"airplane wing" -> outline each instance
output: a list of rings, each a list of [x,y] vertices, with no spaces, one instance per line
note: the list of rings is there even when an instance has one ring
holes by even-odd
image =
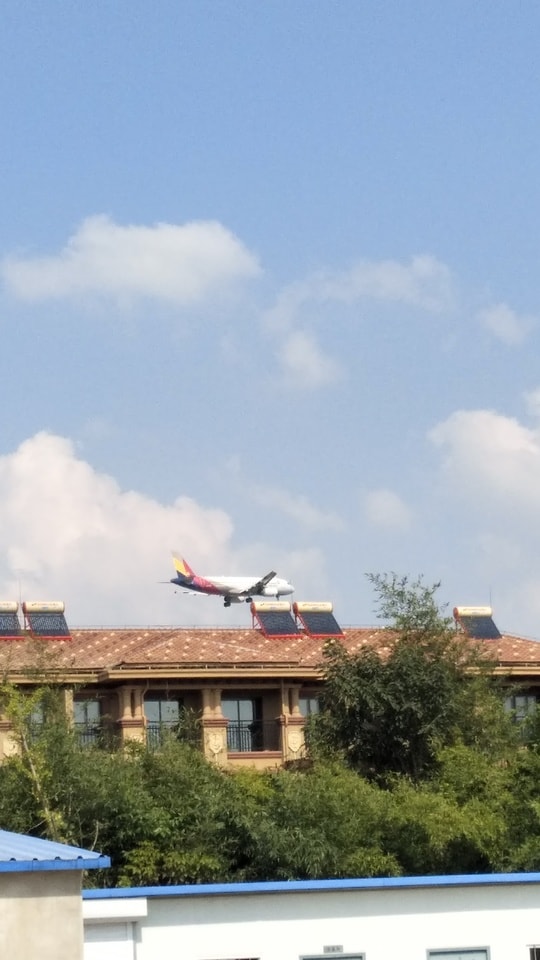
[[[249,596],[252,594],[259,594],[263,591],[265,587],[276,575],[276,571],[271,571],[262,578],[256,582],[247,589],[242,591],[242,595]]]

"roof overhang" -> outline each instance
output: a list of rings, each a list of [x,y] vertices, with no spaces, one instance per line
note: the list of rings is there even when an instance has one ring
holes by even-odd
[[[99,676],[99,681],[119,681],[149,679],[155,680],[160,679],[168,680],[175,679],[205,681],[211,679],[243,678],[258,679],[269,676],[273,679],[296,677],[300,676],[307,679],[323,679],[321,668],[300,666],[297,662],[289,664],[262,664],[258,665],[248,664],[228,664],[207,666],[203,664],[196,666],[184,667],[180,665],[143,665],[139,666],[127,665],[104,671]]]

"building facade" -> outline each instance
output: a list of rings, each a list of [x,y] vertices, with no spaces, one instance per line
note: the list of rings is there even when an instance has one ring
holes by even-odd
[[[249,628],[221,628],[69,629],[56,611],[25,623],[25,628],[15,632],[13,624],[0,635],[0,669],[5,677],[30,693],[42,679],[54,679],[64,690],[66,710],[83,745],[122,745],[133,740],[155,747],[167,736],[176,736],[197,744],[208,758],[220,765],[271,767],[302,759],[305,754],[304,732],[305,718],[317,710],[322,684],[323,645],[337,639],[352,655],[369,646],[385,657],[394,639],[384,628],[339,628],[327,610],[290,615],[290,604],[259,604],[258,608],[271,608],[266,619],[258,609]],[[518,717],[526,715],[535,706],[540,687],[540,642],[498,633],[494,635],[478,639],[494,665],[494,670],[508,685],[508,703]],[[13,732],[8,717],[0,713],[0,759],[14,752]],[[55,616],[56,634],[46,619]],[[36,708],[36,724],[44,720]]]
[[[540,874],[424,877],[358,880],[301,881],[86,891],[82,896],[85,927],[85,960],[157,960],[162,957],[180,957],[185,960],[330,960],[391,960],[537,960],[540,956]]]

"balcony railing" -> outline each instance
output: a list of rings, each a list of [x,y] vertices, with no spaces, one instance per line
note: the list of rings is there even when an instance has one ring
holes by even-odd
[[[176,721],[147,721],[146,726],[146,742],[149,749],[154,750],[162,746],[165,740],[169,738],[173,738],[196,747],[201,747],[201,732],[197,723],[189,724]]]
[[[74,729],[80,745],[84,747],[97,746],[104,746],[104,732],[102,724],[98,723],[94,723],[74,722]]]
[[[227,745],[229,753],[238,753],[272,751],[278,751],[280,747],[280,731],[277,721],[230,721],[227,728]]]

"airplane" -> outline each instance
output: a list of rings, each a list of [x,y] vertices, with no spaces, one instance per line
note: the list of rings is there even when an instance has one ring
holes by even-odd
[[[176,575],[170,582],[185,589],[189,593],[220,596],[224,598],[224,607],[230,607],[231,603],[250,602],[254,596],[274,597],[278,599],[282,596],[292,594],[295,587],[285,579],[277,577],[275,571],[271,571],[261,578],[241,576],[232,577],[228,576],[198,576],[184,559],[173,554],[173,559]]]

